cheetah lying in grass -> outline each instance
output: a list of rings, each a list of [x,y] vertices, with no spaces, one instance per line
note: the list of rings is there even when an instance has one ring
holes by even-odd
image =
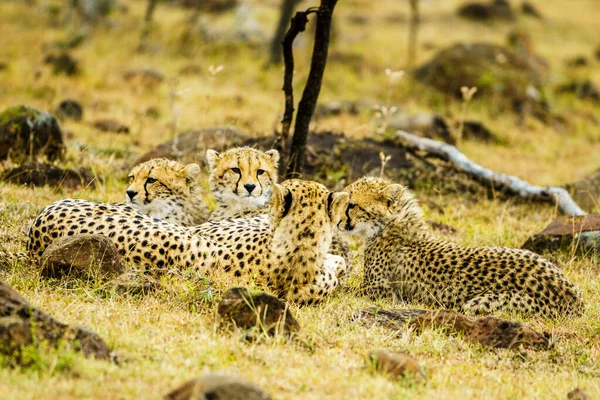
[[[201,168],[196,164],[184,165],[178,162],[164,158],[156,158],[133,167],[128,175],[129,185],[126,191],[126,202],[142,214],[148,215],[177,225],[190,226],[198,225],[207,221],[209,213],[208,209],[200,198],[200,189],[197,178]]]
[[[413,195],[404,187],[384,179],[367,177],[355,182],[344,189],[350,197],[339,196],[332,206],[333,221],[342,232],[360,235],[366,239],[364,254],[365,271],[362,289],[373,297],[391,297],[396,299],[421,301],[436,306],[455,308],[476,313],[487,313],[499,310],[511,310],[530,315],[540,315],[546,317],[558,317],[566,314],[581,315],[584,310],[584,304],[578,291],[566,278],[560,269],[545,259],[528,251],[498,247],[469,248],[436,238],[430,233],[422,216],[422,211]]]
[[[206,160],[210,171],[209,180],[211,188],[217,202],[217,208],[210,217],[210,221],[217,221],[227,219],[257,217],[263,219],[266,224],[269,220],[268,216],[269,208],[268,203],[274,186],[277,182],[279,154],[276,150],[262,151],[248,147],[238,147],[220,153],[210,149],[206,151]],[[329,253],[343,257],[348,271],[344,276],[344,281],[348,276],[352,267],[349,245],[338,233],[334,232]]]
[[[293,301],[309,303],[321,300],[338,286],[338,276],[345,273],[345,264],[342,257],[326,254],[331,242],[332,229],[328,207],[334,199],[347,194],[330,193],[323,185],[308,181],[292,180],[273,187],[269,224],[259,218],[218,221],[195,227],[182,227],[138,213],[129,206],[105,204],[82,200],[68,199],[58,201],[45,208],[34,222],[29,233],[27,248],[32,261],[38,263],[43,252],[53,241],[61,237],[85,233],[101,234],[110,238],[125,261],[141,266],[150,273],[159,274],[171,268],[197,269],[201,274],[224,273],[239,282],[255,282],[269,286],[279,295]]]

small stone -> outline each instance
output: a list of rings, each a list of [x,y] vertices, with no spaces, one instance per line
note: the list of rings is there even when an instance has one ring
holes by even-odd
[[[262,389],[255,385],[237,377],[221,374],[209,374],[191,380],[185,383],[164,397],[165,400],[263,400],[270,400],[271,396]]]
[[[127,272],[110,281],[109,285],[116,293],[134,295],[144,295],[154,291],[161,286],[159,281],[151,277],[142,273]]]
[[[372,351],[368,356],[370,361],[378,372],[384,373],[395,379],[406,378],[411,378],[418,382],[426,380],[426,375],[423,369],[416,359],[405,353],[399,352],[395,352],[384,350],[380,350],[376,351]]]
[[[569,59],[566,61],[566,65],[570,67],[583,67],[588,65],[589,63],[586,57],[582,55],[580,55]]]
[[[523,249],[529,250],[539,254],[575,248],[585,252],[590,250],[594,250],[600,253],[600,214],[589,214],[589,215],[574,217],[559,217],[551,223],[541,232],[530,237],[522,246]]]
[[[507,20],[510,21],[515,19],[514,13],[507,0],[494,0],[488,3],[482,3],[476,2],[468,3],[460,7],[458,11],[458,15],[464,18],[476,21],[503,20]]]
[[[53,69],[53,73],[56,75],[63,74],[69,76],[73,76],[79,74],[79,68],[78,61],[71,56],[65,52],[57,54],[52,53],[47,55],[44,59],[44,63],[52,65]]]
[[[75,121],[81,121],[83,116],[83,108],[80,103],[75,100],[67,99],[60,102],[54,113],[55,116],[60,119],[63,120],[71,119]]]
[[[58,188],[74,189],[81,187],[95,187],[96,178],[91,169],[84,167],[65,169],[50,164],[36,163],[29,163],[18,167],[7,170],[1,175],[1,180],[12,184],[25,185],[36,187],[48,186]]]
[[[157,85],[161,83],[164,79],[163,74],[155,70],[151,69],[140,69],[138,70],[131,70],[124,73],[123,76],[124,80],[131,84],[138,86],[148,87],[152,87]]]
[[[521,6],[521,10],[524,15],[527,15],[534,18],[540,19],[544,19],[543,16],[536,6],[532,3],[528,1],[524,1]]]
[[[567,394],[567,398],[571,400],[590,400],[591,398],[588,393],[587,393],[580,388],[576,388]]]
[[[299,331],[300,327],[298,323],[285,303],[274,296],[258,291],[249,291],[248,289],[237,287],[227,291],[218,306],[218,313],[222,320],[232,323],[243,329],[251,330],[255,329],[261,332],[266,332],[271,335],[278,333],[283,334],[289,334]]]
[[[123,273],[125,269],[121,261],[116,247],[108,237],[94,234],[82,234],[73,236],[65,236],[53,242],[43,253],[40,262],[42,276],[52,278],[70,277],[97,280],[107,280]]]
[[[125,134],[129,133],[129,127],[123,124],[118,121],[111,119],[100,119],[93,122],[92,126],[101,131],[106,132],[121,133],[125,133]]]
[[[558,87],[557,92],[560,93],[572,93],[581,99],[595,101],[600,101],[600,89],[598,89],[592,81],[588,80],[583,80],[581,81],[575,81]]]
[[[52,115],[25,105],[18,105],[9,108],[0,113],[0,161],[10,157],[14,162],[21,162],[30,157],[43,155],[52,161],[63,157],[65,149],[62,132],[57,121]]]

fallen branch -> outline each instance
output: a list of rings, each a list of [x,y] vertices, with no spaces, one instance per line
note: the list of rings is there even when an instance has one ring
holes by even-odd
[[[444,143],[421,137],[402,131],[397,131],[396,135],[407,148],[425,151],[429,154],[448,162],[452,163],[455,168],[466,173],[479,181],[492,184],[494,188],[498,188],[510,193],[516,194],[524,198],[529,199],[554,203],[564,213],[571,216],[581,216],[587,214],[575,202],[564,187],[547,187],[535,186],[516,177],[495,172],[479,165],[469,159],[454,146]]]

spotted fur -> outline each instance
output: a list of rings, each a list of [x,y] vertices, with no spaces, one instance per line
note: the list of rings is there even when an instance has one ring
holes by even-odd
[[[215,220],[253,216],[268,213],[267,207],[273,188],[277,181],[277,173],[279,157],[277,150],[262,151],[248,147],[231,148],[221,153],[209,149],[206,153],[206,160],[210,170],[209,182],[213,193],[216,199],[217,207],[210,217],[211,220]]]
[[[73,199],[60,200],[45,208],[35,220],[30,230],[27,247],[31,260],[38,263],[45,249],[57,238],[85,233],[101,234],[111,238],[125,262],[137,264],[153,274],[159,274],[170,268],[193,268],[206,275],[216,272],[230,276],[232,281],[240,283],[254,282],[267,285],[276,293],[293,301],[308,303],[319,301],[332,292],[338,285],[338,277],[346,271],[342,257],[326,254],[330,245],[332,228],[328,207],[329,199],[346,194],[332,194],[323,186],[315,182],[294,180],[273,188],[274,194],[271,201],[271,221],[267,222],[262,218],[235,219],[209,222],[196,227],[177,226],[139,213],[128,205],[105,204]]]
[[[215,221],[234,218],[258,217],[263,219],[265,223],[269,222],[269,209],[268,202],[271,196],[272,188],[277,182],[277,173],[279,154],[275,149],[265,152],[248,147],[232,148],[222,153],[211,150],[207,150],[206,157],[210,172],[210,182],[213,193],[217,201],[217,208],[210,217],[210,221]],[[346,280],[352,267],[352,262],[348,243],[338,233],[334,232],[329,253],[343,257],[346,263],[347,273],[343,276],[342,283]],[[244,187],[248,184],[257,186],[249,193]]]
[[[575,287],[566,278],[561,270],[547,260],[529,251],[499,247],[470,248],[434,238],[423,219],[421,208],[411,192],[402,186],[384,179],[367,177],[360,179],[343,190],[349,194],[348,198],[340,197],[332,206],[334,223],[342,232],[361,235],[366,241],[364,252],[365,273],[362,290],[373,297],[390,297],[404,301],[419,301],[436,306],[460,309],[476,313],[487,313],[499,310],[512,310],[528,315],[554,317],[566,314],[580,315],[584,308],[581,296]]]
[[[208,217],[208,210],[200,197],[200,189],[197,178],[201,168],[196,164],[184,165],[178,162],[164,158],[156,158],[133,167],[128,175],[129,185],[126,191],[126,201],[140,213],[179,225],[189,226],[198,225],[207,221]]]

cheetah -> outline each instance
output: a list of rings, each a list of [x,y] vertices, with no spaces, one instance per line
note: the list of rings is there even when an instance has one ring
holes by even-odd
[[[178,226],[137,212],[134,207],[72,199],[60,200],[45,208],[35,220],[29,232],[27,250],[33,263],[38,263],[45,249],[57,238],[84,233],[101,234],[111,239],[125,263],[134,263],[149,273],[159,275],[172,268],[194,269],[204,276],[219,272],[239,283],[255,282],[271,289],[278,295],[292,301],[308,304],[320,301],[333,292],[339,283],[338,276],[345,274],[345,263],[342,257],[328,254],[333,228],[329,211],[331,202],[346,193],[330,193],[323,185],[309,181],[292,180],[273,186],[270,204],[270,222],[260,218],[236,219],[210,222],[194,227]]]
[[[374,298],[387,297],[402,301],[413,300],[448,308],[454,308],[477,314],[505,310],[516,311],[525,315],[536,315],[546,317],[555,317],[567,314],[578,316],[584,312],[583,300],[576,288],[566,278],[560,269],[540,256],[529,251],[499,247],[470,248],[435,238],[429,231],[422,214],[422,210],[412,193],[404,187],[382,178],[364,177],[344,189],[350,197],[339,196],[332,205],[333,222],[342,232],[358,235],[365,239],[364,256],[364,280],[361,287],[362,291]]]
[[[206,151],[206,161],[210,171],[209,179],[210,185],[217,202],[217,207],[210,217],[210,221],[215,221],[227,219],[255,217],[262,218],[265,222],[269,221],[268,213],[269,209],[268,202],[271,196],[273,186],[277,183],[279,154],[277,150],[269,150],[265,152],[248,147],[231,148],[221,153],[211,149]],[[348,244],[335,230],[329,253],[343,257],[346,264],[346,273],[342,280],[344,284],[352,268],[352,261]]]
[[[216,199],[217,207],[210,216],[210,220],[217,220],[256,216],[268,213],[268,204],[274,186],[277,182],[277,174],[279,158],[278,150],[269,150],[265,152],[248,147],[231,148],[221,153],[211,149],[206,151],[206,159],[210,172],[209,181],[211,189]]]
[[[200,225],[208,220],[209,210],[200,198],[200,188],[197,178],[201,170],[197,164],[184,165],[176,161],[163,158],[155,158],[133,167],[128,175],[129,185],[126,191],[126,202],[133,207],[140,213],[161,219],[174,224],[186,226]]]

